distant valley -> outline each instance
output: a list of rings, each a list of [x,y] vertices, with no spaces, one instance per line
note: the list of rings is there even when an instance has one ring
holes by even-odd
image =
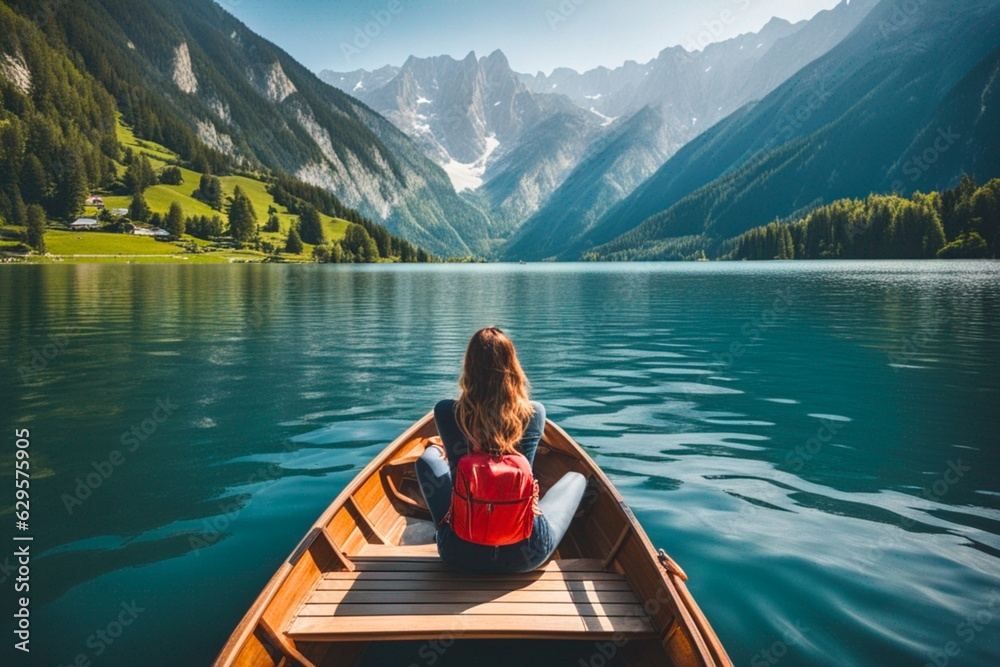
[[[479,59],[473,52],[459,61],[447,56],[408,59],[401,67],[385,67],[374,71],[320,72],[321,79],[360,99],[393,122],[447,172],[455,187],[490,216],[494,255],[512,258],[538,259],[564,254],[599,218],[641,184],[686,143],[751,100],[761,99],[801,68],[830,49],[854,29],[875,5],[875,0],[854,0],[795,24],[774,18],[762,30],[709,46],[697,53],[673,46],[645,65],[630,61],[615,69],[601,68],[582,73],[567,68],[533,75],[514,72],[500,50]]]

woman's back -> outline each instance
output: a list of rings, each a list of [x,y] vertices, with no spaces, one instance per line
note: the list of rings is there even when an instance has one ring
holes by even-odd
[[[545,406],[528,398],[528,381],[518,361],[513,344],[500,329],[488,328],[475,333],[466,351],[458,399],[441,400],[434,408],[435,421],[444,447],[428,447],[417,463],[417,473],[423,493],[437,528],[436,540],[441,558],[458,569],[476,572],[523,572],[535,569],[552,555],[567,530],[587,484],[582,475],[570,472],[557,482],[539,503],[536,489],[524,511],[531,514],[493,510],[503,504],[526,501],[522,496],[512,500],[489,495],[510,490],[510,484],[491,484],[489,477],[505,466],[504,457],[523,456],[533,470],[534,458],[546,424]],[[473,485],[463,483],[463,493],[455,493],[455,480],[462,477],[458,470],[460,460],[471,453],[488,454],[476,475],[483,478]],[[451,524],[452,513],[458,507],[463,521],[457,532]],[[525,530],[518,534],[519,525],[494,525],[490,522],[523,521]],[[509,544],[506,539],[516,540],[525,533],[529,536]],[[475,506],[486,511],[464,511]],[[516,474],[506,479],[519,479]]]
[[[455,416],[456,399],[446,399],[438,402],[434,409],[435,422],[445,450],[449,465],[453,474],[460,457],[475,450],[461,429]],[[516,446],[516,451],[526,457],[532,466],[538,445],[543,435],[546,418],[546,410],[540,402],[530,401],[532,413]]]

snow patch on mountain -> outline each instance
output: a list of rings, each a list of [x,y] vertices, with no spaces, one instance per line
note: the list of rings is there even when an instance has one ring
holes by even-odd
[[[410,122],[411,131],[407,132],[412,136],[424,134],[433,139],[433,132],[430,126],[427,122],[430,119],[426,116],[421,114],[414,114]]]
[[[487,163],[492,155],[500,145],[499,140],[492,134],[486,137],[486,149],[482,156],[472,163],[461,163],[451,158],[442,167],[451,180],[456,191],[461,192],[465,190],[475,190],[482,185]]]
[[[196,93],[198,89],[198,82],[193,71],[192,63],[187,43],[183,41],[175,50],[174,66],[173,71],[173,81],[181,91],[190,94]]]
[[[593,107],[588,110],[597,116],[602,119],[601,127],[606,127],[610,125],[619,118],[619,116],[611,117],[601,113]]]

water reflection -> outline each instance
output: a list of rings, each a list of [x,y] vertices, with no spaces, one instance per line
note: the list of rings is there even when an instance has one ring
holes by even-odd
[[[127,597],[144,597],[149,621],[114,646],[101,664],[148,663],[148,646],[162,646],[164,664],[206,664],[277,564],[338,491],[387,442],[444,396],[452,396],[465,344],[474,329],[494,323],[509,330],[548,413],[588,448],[632,505],[655,543],[668,549],[692,576],[691,586],[738,663],[745,663],[792,628],[806,628],[782,664],[910,664],[954,638],[954,626],[1000,584],[1000,463],[995,445],[1000,330],[1000,269],[990,262],[417,267],[169,266],[29,266],[0,269],[0,351],[10,370],[0,388],[0,428],[29,424],[33,435],[40,643],[53,661],[66,661],[93,630],[91,623]],[[964,665],[992,665],[1000,651],[996,633],[963,647]],[[178,406],[170,417],[144,429],[163,399]]]

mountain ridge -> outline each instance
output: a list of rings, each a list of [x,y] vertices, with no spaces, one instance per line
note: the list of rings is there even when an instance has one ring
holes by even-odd
[[[323,80],[355,95],[396,125],[448,174],[456,190],[465,194],[467,199],[487,208],[491,218],[488,236],[502,240],[557,186],[568,165],[583,151],[583,143],[590,141],[601,121],[595,116],[579,109],[563,95],[530,92],[514,73],[502,51],[496,50],[481,58],[473,51],[460,59],[445,55],[422,58],[411,56],[398,68],[383,68],[374,72],[335,73],[327,70],[319,73]],[[558,116],[566,122],[562,128],[554,128],[549,121]],[[539,150],[538,142],[544,142],[544,150]]]
[[[349,206],[439,255],[475,254],[489,226],[487,215],[455,193],[443,171],[419,151],[403,133],[353,98],[325,84],[280,48],[257,35],[211,0],[191,0],[182,4],[161,0],[152,0],[139,4],[116,0],[65,0],[47,21],[46,31],[61,42],[113,93],[128,122],[140,132],[184,154],[198,140],[242,167],[276,169],[332,191]],[[7,3],[25,15],[31,15],[36,5],[26,0]]]
[[[841,38],[871,9],[876,0],[845,0],[832,9],[819,12],[812,20],[793,23],[776,17],[761,28],[691,53],[679,46],[664,48],[657,57],[642,65],[631,60],[614,69],[603,67],[581,73],[558,67],[551,75],[514,73],[501,50],[479,58],[472,52],[458,60],[449,56],[409,57],[402,66],[341,73],[324,70],[319,74],[324,81],[355,94],[402,129],[451,174],[454,185],[490,215],[497,254],[510,258],[537,258],[562,254],[558,239],[573,241],[582,233],[577,220],[589,226],[646,179],[682,145],[755,96],[761,96]],[[497,104],[507,111],[519,99],[531,101],[514,114],[520,133],[505,132],[506,126],[488,114]],[[545,123],[561,114],[567,124],[560,132]],[[614,139],[631,127],[641,133],[621,142]],[[651,123],[646,107],[658,108],[659,122]],[[533,240],[550,239],[544,247],[534,247]],[[491,85],[486,85],[485,70],[492,73]],[[631,116],[644,114],[629,126]]]
[[[591,238],[599,257],[655,257],[670,246],[667,240],[706,233],[710,239],[725,238],[818,203],[888,191],[900,177],[890,169],[906,162],[908,151],[930,149],[914,143],[941,130],[932,123],[943,113],[980,113],[979,105],[959,110],[942,106],[956,87],[989,56],[988,48],[1000,39],[1000,7],[991,2],[965,2],[960,13],[945,3],[929,3],[907,22],[887,32],[894,7],[880,5],[849,38],[792,77],[761,102],[750,105],[683,148],[650,179],[606,215]],[[904,193],[916,187],[946,190],[967,166],[968,158],[957,141],[931,149],[955,163],[949,172],[922,169],[915,183],[902,183]],[[983,107],[995,118],[995,107]]]
[[[631,194],[661,167],[671,156],[696,137],[708,132],[756,95],[769,92],[768,86],[779,83],[851,32],[870,11],[874,3],[855,0],[817,14],[813,19],[794,24],[774,19],[759,33],[747,33],[735,38],[706,46],[702,52],[690,53],[677,46],[664,51],[646,66],[641,83],[630,92],[630,99],[661,110],[662,123],[653,130],[637,125],[635,138],[612,144],[592,163],[584,162],[525,224],[502,250],[507,259],[544,258],[576,259],[594,242],[589,236],[609,225],[604,221],[617,203]]]

